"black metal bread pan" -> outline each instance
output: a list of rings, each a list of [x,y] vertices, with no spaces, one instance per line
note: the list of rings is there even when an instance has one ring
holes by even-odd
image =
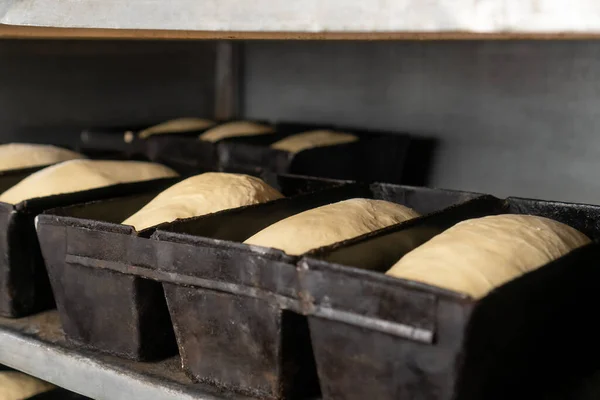
[[[140,270],[155,268],[155,242],[148,239],[155,229],[151,228],[138,232],[131,226],[122,225],[121,222],[141,208],[169,184],[156,191],[51,210],[38,217],[37,229],[61,320],[67,339],[81,346],[133,359],[142,360],[159,359],[176,353],[176,346],[162,288],[160,283],[133,275]],[[262,173],[262,178],[288,196],[342,184],[338,181]]]
[[[0,202],[0,253],[2,257],[0,261],[0,315],[8,317],[20,317],[53,307],[54,303],[34,226],[34,218],[43,211],[56,207],[69,205],[87,201],[124,195],[146,190],[150,187],[156,187],[167,179],[116,185],[108,187],[72,193],[37,198],[26,200],[14,205]],[[0,177],[1,191],[13,185],[33,171],[29,171],[23,175],[11,174]],[[10,184],[4,187],[4,177]]]
[[[215,142],[204,141],[199,139],[199,135],[207,130],[217,127],[222,124],[235,121],[219,121],[217,124],[201,131],[194,131],[161,135],[154,135],[145,140],[146,154],[150,160],[164,164],[184,173],[193,173],[201,171],[214,170],[219,168],[220,164],[217,149],[220,143],[240,140],[240,137],[236,137],[225,139]],[[266,125],[271,125],[269,122],[262,120],[244,120]],[[257,136],[272,136],[271,134]]]
[[[189,138],[196,137],[207,129],[162,135],[156,135],[146,139],[139,137],[139,132],[145,129],[160,123],[160,122],[152,124],[117,126],[111,126],[87,128],[81,131],[76,147],[80,151],[86,154],[90,154],[96,158],[149,158],[150,154],[156,157],[161,145],[169,145],[168,141],[159,140],[155,141],[152,139],[153,145],[149,147],[149,139],[169,137],[171,136]],[[214,127],[215,125],[206,129]]]
[[[263,167],[279,173],[287,173],[370,182],[380,182],[401,183],[404,165],[410,140],[409,136],[405,134],[351,129],[343,129],[343,131],[357,135],[360,140],[350,143],[312,148],[295,153],[271,148],[271,144],[292,134],[318,129],[336,129],[330,126],[312,126],[307,124],[279,123],[277,134],[266,137],[250,137],[235,141],[224,141],[219,147],[219,158],[222,166],[247,165]]]
[[[336,130],[357,135],[359,139],[354,146],[350,146],[347,150],[353,152],[352,156],[342,156],[343,150],[337,150],[336,157],[340,157],[340,162],[331,163],[331,174],[348,180],[350,176],[359,181],[368,182],[384,182],[415,185],[425,183],[416,178],[430,169],[432,149],[421,145],[419,141],[415,142],[415,138],[407,133],[399,132],[337,126]],[[306,159],[298,168],[315,168],[310,159]],[[419,154],[419,160],[410,166],[411,157],[411,151],[413,156]],[[364,165],[355,162],[358,160],[365,160]]]
[[[257,397],[280,398],[293,398],[319,391],[306,320],[302,312],[296,269],[298,258],[276,249],[251,246],[241,243],[255,233],[281,219],[315,207],[355,197],[383,199],[409,205],[422,213],[427,213],[478,197],[478,194],[406,187],[389,184],[355,184],[303,197],[284,199],[273,202],[182,221],[160,227],[152,237],[158,240],[158,271],[153,277],[164,282],[165,292],[184,367],[193,379],[224,387]]]
[[[133,125],[129,126],[97,127],[82,130],[79,134],[78,142],[76,144],[76,149],[95,158],[124,159],[139,158],[145,157],[146,153],[144,141],[138,138],[135,133],[147,127],[146,125]]]
[[[547,398],[541,395],[565,389],[582,369],[600,368],[597,339],[591,340],[588,329],[598,334],[597,328],[587,323],[583,314],[591,311],[592,297],[599,293],[598,244],[591,245],[500,287],[478,302],[465,295],[419,283],[394,278],[382,274],[410,249],[406,243],[415,239],[426,240],[460,220],[488,214],[515,213],[545,216],[569,224],[597,240],[599,233],[600,207],[514,198],[510,198],[490,208],[474,203],[475,208],[450,209],[408,223],[404,226],[313,252],[299,262],[299,282],[302,292],[324,399],[363,399],[368,397],[380,399],[470,399]],[[584,366],[574,361],[579,357],[586,360]],[[584,343],[578,342],[578,333]],[[592,353],[586,354],[586,345]]]
[[[58,206],[64,206],[81,202],[134,193],[169,180],[160,180],[117,185],[91,190],[26,200],[15,205],[4,203],[0,203],[1,224],[0,233],[2,237],[0,244],[4,258],[0,266],[3,278],[0,290],[0,313],[5,316],[12,317],[21,317],[48,308],[52,308],[54,304],[34,227],[34,218],[43,211]]]
[[[435,157],[437,148],[439,143],[438,139],[430,137],[411,136],[406,153],[406,157],[403,168],[403,172],[401,178],[401,182],[406,185],[421,186],[430,186],[430,178],[432,169],[435,164]]]
[[[191,132],[180,134],[158,135],[152,136],[146,140],[147,156],[153,161],[160,162],[185,173],[217,168],[227,170],[238,168],[248,168],[256,167],[269,169],[279,173],[287,173],[284,169],[275,170],[267,163],[252,163],[238,162],[229,158],[229,152],[218,149],[222,147],[229,148],[230,146],[237,149],[239,144],[241,149],[254,148],[253,146],[266,147],[270,144],[288,135],[311,128],[315,129],[315,125],[300,123],[273,124],[274,132],[270,134],[226,138],[216,142],[203,141],[198,139],[200,132]],[[250,120],[260,124],[271,125],[265,120]],[[233,121],[222,121],[221,124]]]
[[[221,121],[205,129],[177,133],[153,135],[146,139],[139,137],[139,132],[156,124],[90,128],[82,131],[76,146],[78,150],[95,158],[128,159],[147,159],[167,165],[183,173],[191,173],[203,170],[215,170],[218,166],[218,162],[215,143],[199,141],[198,136],[207,130],[229,121]],[[259,123],[268,124],[268,122],[256,120]]]
[[[52,305],[51,296],[40,294],[35,296],[35,287],[43,286],[43,279],[39,279],[39,271],[35,267],[35,257],[28,259],[27,252],[23,252],[23,246],[20,252],[12,246],[21,239],[23,229],[18,229],[22,217],[17,218],[17,213],[12,205],[0,203],[0,315],[6,317],[14,317],[25,315],[38,308],[43,308],[47,304]],[[32,173],[45,167],[35,167],[0,172],[0,192],[4,192]]]
[[[159,284],[129,275],[121,274],[99,268],[91,268],[85,263],[66,263],[67,252],[80,252],[82,257],[97,255],[105,262],[126,262],[131,246],[140,252],[134,256],[137,263],[142,264],[153,260],[153,249],[149,246],[144,247],[145,241],[136,240],[137,234],[131,226],[119,225],[122,221],[140,209],[159,193],[175,182],[171,182],[148,191],[129,196],[80,204],[70,207],[51,209],[37,218],[37,233],[63,329],[68,340],[80,347],[104,350],[112,354],[140,360],[150,360],[169,356],[176,353],[173,332],[164,328],[170,326],[168,312],[164,304],[162,289]]]

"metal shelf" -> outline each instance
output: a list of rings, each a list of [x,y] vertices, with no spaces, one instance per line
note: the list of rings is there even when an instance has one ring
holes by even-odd
[[[125,1],[109,0],[0,0],[0,30],[0,37],[78,37],[85,38],[102,37],[152,39],[167,38],[268,39],[379,39],[560,38],[598,37],[600,33],[600,3],[594,0],[574,0],[567,2],[552,0],[450,0],[425,1],[417,0],[368,2],[363,0],[305,0],[298,2],[279,0],[230,0],[208,1],[184,0],[157,1],[137,0]]]
[[[160,400],[221,400],[228,399],[242,400],[246,398],[240,396],[223,394],[210,387],[192,383],[181,370],[179,356],[164,361],[149,363],[141,363],[74,349],[65,341],[56,311],[49,311],[30,317],[15,320],[0,318],[0,363],[50,382],[64,388],[95,399]]]

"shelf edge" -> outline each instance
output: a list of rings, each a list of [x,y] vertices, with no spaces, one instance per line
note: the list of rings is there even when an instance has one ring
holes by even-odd
[[[77,354],[71,354],[63,348],[11,331],[0,329],[0,363],[47,381],[58,386],[92,398],[103,399],[110,399],[145,400],[149,399],[162,400],[220,400],[219,398],[207,395],[200,397],[175,384],[161,385],[145,376],[126,371],[122,371],[117,368]]]
[[[363,41],[428,40],[569,40],[600,39],[600,33],[577,33],[573,32],[555,33],[492,33],[454,32],[331,32],[320,33],[300,32],[227,32],[205,31],[159,30],[109,29],[85,28],[61,28],[18,26],[0,24],[0,39],[57,39],[100,40],[104,39],[117,40],[328,40],[332,41],[355,40]]]

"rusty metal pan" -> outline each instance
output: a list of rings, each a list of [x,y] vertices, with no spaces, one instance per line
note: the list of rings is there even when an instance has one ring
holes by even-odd
[[[158,241],[158,270],[148,273],[163,283],[184,366],[194,379],[260,397],[279,398],[292,398],[299,395],[313,394],[319,390],[310,338],[303,308],[302,294],[298,284],[296,267],[299,257],[288,255],[279,250],[247,245],[241,242],[265,227],[284,218],[311,208],[350,198],[359,197],[382,199],[405,204],[425,214],[449,207],[466,207],[471,202],[484,201],[480,194],[400,186],[389,184],[356,184],[300,198],[279,200],[272,203],[218,213],[208,216],[178,222],[161,227],[151,236]]]
[[[391,229],[365,238],[318,250],[302,259],[299,264],[299,281],[324,399],[404,398],[445,400],[450,399],[573,398],[578,385],[600,366],[596,324],[586,322],[600,288],[598,283],[600,246],[595,243],[571,253],[552,263],[502,286],[478,302],[465,295],[414,282],[389,277],[382,274],[411,248],[406,242],[420,235],[426,240],[462,219],[473,218],[474,214],[454,215],[456,207],[418,220],[399,229]],[[598,240],[600,207],[517,198],[509,198],[481,214],[514,213],[540,215],[564,222]]]
[[[238,141],[224,141],[218,149],[221,166],[249,165],[262,167],[280,173],[289,173],[368,182],[380,182],[401,183],[408,172],[404,170],[410,139],[408,134],[351,129],[344,129],[360,137],[358,141],[344,144],[312,148],[295,153],[271,148],[269,145],[291,134],[301,132],[311,128],[305,124],[282,124],[278,134],[267,137],[246,138]]]
[[[120,223],[151,200],[158,192],[154,191],[119,198],[54,209],[39,216],[37,222],[37,230],[64,330],[69,340],[85,347],[133,359],[150,360],[163,358],[176,352],[176,346],[161,284],[153,280],[145,279],[139,271],[154,270],[156,261],[155,241],[148,240],[154,227],[138,232],[132,227]],[[320,190],[344,184],[344,182],[324,179],[293,176],[282,176],[267,172],[255,171],[267,182],[289,196]]]
[[[34,226],[34,218],[43,211],[55,207],[131,193],[142,190],[155,183],[142,182],[130,184],[120,185],[80,192],[31,199],[15,204],[0,203],[0,315],[7,317],[21,317],[45,309],[53,307],[54,303]],[[0,191],[4,191],[32,173],[43,167],[22,170],[8,171],[0,175]]]
[[[145,140],[137,139],[144,142],[145,149],[145,153],[150,160],[162,163],[171,167],[183,173],[195,173],[204,171],[220,169],[223,167],[220,161],[218,151],[218,147],[224,143],[235,142],[239,140],[244,140],[243,137],[235,137],[213,142],[199,140],[199,135],[207,130],[231,121],[219,121],[219,123],[204,130],[174,134],[160,135],[154,135]],[[252,120],[252,122],[267,125],[271,125],[268,121],[262,120]],[[275,135],[269,134],[263,136],[270,137]]]

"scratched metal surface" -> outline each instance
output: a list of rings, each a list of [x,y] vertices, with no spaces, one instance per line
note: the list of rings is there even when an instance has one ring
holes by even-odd
[[[145,363],[130,361],[75,349],[66,343],[60,324],[57,311],[53,310],[17,320],[0,318],[0,363],[22,371],[83,395],[96,399],[185,400],[250,400],[248,398],[228,393],[221,393],[206,385],[193,384],[180,368],[180,359],[176,357],[159,362]]]

